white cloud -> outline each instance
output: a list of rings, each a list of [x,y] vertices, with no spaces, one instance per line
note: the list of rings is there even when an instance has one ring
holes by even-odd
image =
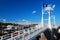
[[[37,12],[35,10],[31,12],[34,14]]]
[[[6,19],[3,19],[3,21],[6,21]]]
[[[53,8],[55,8],[55,5],[53,5]]]
[[[24,19],[22,19],[22,21],[27,21]]]

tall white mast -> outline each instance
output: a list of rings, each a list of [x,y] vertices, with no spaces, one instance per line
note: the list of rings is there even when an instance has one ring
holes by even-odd
[[[48,25],[51,30],[51,19],[50,14],[51,14],[49,9],[48,13],[49,17],[48,18]]]
[[[44,15],[43,6],[42,8],[42,20],[41,24],[42,22],[42,28],[44,23],[43,13]]]

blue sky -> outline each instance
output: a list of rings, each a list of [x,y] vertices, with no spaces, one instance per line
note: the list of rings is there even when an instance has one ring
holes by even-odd
[[[56,23],[59,24],[60,24],[60,17],[59,19],[60,15],[60,0],[0,0],[0,18],[5,18],[7,22],[8,21],[13,21],[14,22],[19,21],[23,19],[28,20],[34,22],[40,22],[41,20],[41,13],[42,7],[41,9],[42,3],[43,2],[47,4],[55,4],[56,6],[54,10],[52,15],[55,15],[56,17]],[[35,11],[35,13],[32,12]]]

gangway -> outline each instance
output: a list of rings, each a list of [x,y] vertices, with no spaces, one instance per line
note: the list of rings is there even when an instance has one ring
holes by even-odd
[[[36,29],[36,27],[30,27],[32,28],[27,28],[27,30],[25,29],[23,29],[23,33],[21,35],[19,31],[16,32],[14,37],[13,34],[11,34],[13,33],[2,36],[0,36],[0,40],[29,40],[36,35],[42,31],[44,30],[42,29],[40,28]],[[46,28],[44,28],[45,31]],[[37,25],[37,27],[38,27],[38,26]],[[18,32],[18,33],[17,34],[17,32]]]

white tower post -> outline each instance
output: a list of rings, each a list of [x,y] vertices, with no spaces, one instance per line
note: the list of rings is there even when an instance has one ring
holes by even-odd
[[[44,24],[43,20],[44,22],[44,17],[43,19],[44,12],[42,7],[42,23],[41,21],[42,24],[42,28]]]
[[[51,25],[51,20],[50,13],[50,9],[48,12],[49,15],[48,20],[48,25],[50,29],[52,28]]]

